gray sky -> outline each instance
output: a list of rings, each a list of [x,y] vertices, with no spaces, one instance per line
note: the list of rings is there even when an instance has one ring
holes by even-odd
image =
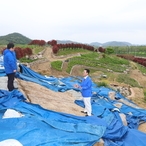
[[[146,0],[22,0],[1,0],[0,7],[0,16],[1,20],[0,25],[0,36],[6,35],[10,33],[17,32],[31,39],[41,39],[47,41],[49,41],[53,39],[58,40],[69,40],[78,42],[83,43],[88,43],[95,42],[104,43],[110,41],[124,41],[129,42],[133,44],[146,45]]]

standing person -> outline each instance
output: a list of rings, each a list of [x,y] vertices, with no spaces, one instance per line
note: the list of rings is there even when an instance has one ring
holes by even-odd
[[[3,51],[4,59],[4,65],[5,71],[7,75],[8,79],[7,86],[8,90],[11,91],[15,89],[14,86],[14,82],[15,74],[17,70],[17,64],[16,55],[14,49],[14,45],[13,43],[9,43],[7,46],[7,48]]]
[[[92,81],[90,77],[89,76],[90,70],[88,69],[84,69],[83,74],[84,79],[82,81],[80,85],[80,86],[76,84],[75,87],[81,89],[81,93],[83,97],[84,107],[85,105],[84,111],[80,111],[83,113],[88,114],[85,116],[91,116],[92,114],[91,98],[92,94]]]

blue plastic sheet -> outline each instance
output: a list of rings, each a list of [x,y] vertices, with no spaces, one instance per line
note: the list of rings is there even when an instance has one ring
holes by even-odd
[[[94,82],[92,88],[94,93],[91,99],[93,114],[93,116],[89,117],[84,117],[76,116],[64,113],[55,112],[50,110],[43,109],[41,106],[25,102],[25,98],[22,93],[17,90],[10,92],[4,90],[0,90],[0,112],[1,118],[4,113],[6,109],[11,108],[16,110],[24,114],[25,116],[21,118],[1,119],[0,121],[0,141],[4,140],[8,138],[13,138],[18,140],[24,145],[35,146],[33,145],[53,146],[51,145],[76,146],[92,146],[102,138],[105,146],[146,146],[145,142],[146,134],[137,130],[140,123],[146,122],[146,109],[138,108],[136,104],[133,103],[122,95],[116,91],[116,99],[112,100],[108,97],[108,93],[114,90],[107,88],[103,87],[99,87]],[[34,82],[54,91],[59,92],[64,92],[72,89],[79,92],[81,92],[72,86],[76,83],[80,83],[82,77],[73,77],[73,76],[62,78],[57,78],[52,76],[48,77],[43,76],[22,65],[22,73],[17,73],[17,77],[23,80]],[[124,126],[121,120],[119,114],[123,112],[126,116],[128,126]],[[116,107],[115,104],[122,103],[120,99],[124,100],[128,103],[134,106],[129,106],[123,103],[121,107]],[[75,104],[84,107],[83,100],[75,100]]]
[[[50,110],[47,110],[38,105],[25,102],[25,98],[18,90],[14,90],[14,91],[10,93],[6,93],[9,91],[0,90],[1,91],[0,95],[1,99],[0,104],[0,113],[1,117],[0,122],[0,141],[7,139],[15,139],[22,143],[25,146],[34,146],[38,145],[47,146],[58,145],[63,146],[82,146],[91,145],[98,141],[103,135],[106,129],[106,122],[102,119],[95,117],[81,117],[68,114],[64,113],[55,112]],[[4,114],[5,110],[10,108],[13,109],[22,113],[24,116],[20,118],[12,118],[2,119],[2,115]]]
[[[52,90],[57,92],[60,91],[58,92],[63,92],[70,89],[69,87],[68,87],[64,84],[59,81],[59,79],[56,79],[58,78],[52,76],[46,77],[42,75],[38,74],[40,73],[35,72],[29,68],[25,66],[20,64],[19,66],[20,66],[22,73],[17,72],[16,77],[23,80],[33,82],[41,85]]]

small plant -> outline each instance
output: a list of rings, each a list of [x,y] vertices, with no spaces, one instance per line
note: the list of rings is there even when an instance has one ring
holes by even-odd
[[[104,86],[104,87],[108,87],[108,84],[105,82],[98,82],[97,84],[99,87]]]
[[[144,97],[144,101],[146,104],[146,88],[143,89]]]
[[[114,53],[114,49],[110,47],[106,48],[106,53],[109,54],[113,54]]]
[[[146,74],[146,67],[143,66],[139,64],[137,64],[138,69],[143,73]]]
[[[57,54],[58,56],[63,55],[73,54],[78,53],[89,53],[90,51],[80,48],[72,49],[66,48],[64,49],[60,49]]]
[[[54,61],[52,62],[51,63],[51,67],[59,71],[62,71],[62,67],[61,69],[62,65],[62,61]]]
[[[117,77],[116,81],[122,83],[128,84],[133,87],[140,87],[140,86],[137,81],[132,78],[131,79],[128,75],[122,74],[121,74]]]
[[[99,52],[104,53],[105,51],[106,50],[102,47],[99,47],[98,50]]]
[[[22,58],[18,60],[23,63],[30,63],[37,60],[38,59],[32,60],[33,59],[28,59],[25,57]]]

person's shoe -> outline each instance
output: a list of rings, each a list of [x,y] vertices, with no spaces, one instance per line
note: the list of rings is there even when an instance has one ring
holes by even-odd
[[[87,114],[87,112],[81,111],[81,113]]]
[[[88,117],[90,115],[85,115],[85,117]]]
[[[93,116],[91,115],[87,115],[87,114],[84,116]]]

